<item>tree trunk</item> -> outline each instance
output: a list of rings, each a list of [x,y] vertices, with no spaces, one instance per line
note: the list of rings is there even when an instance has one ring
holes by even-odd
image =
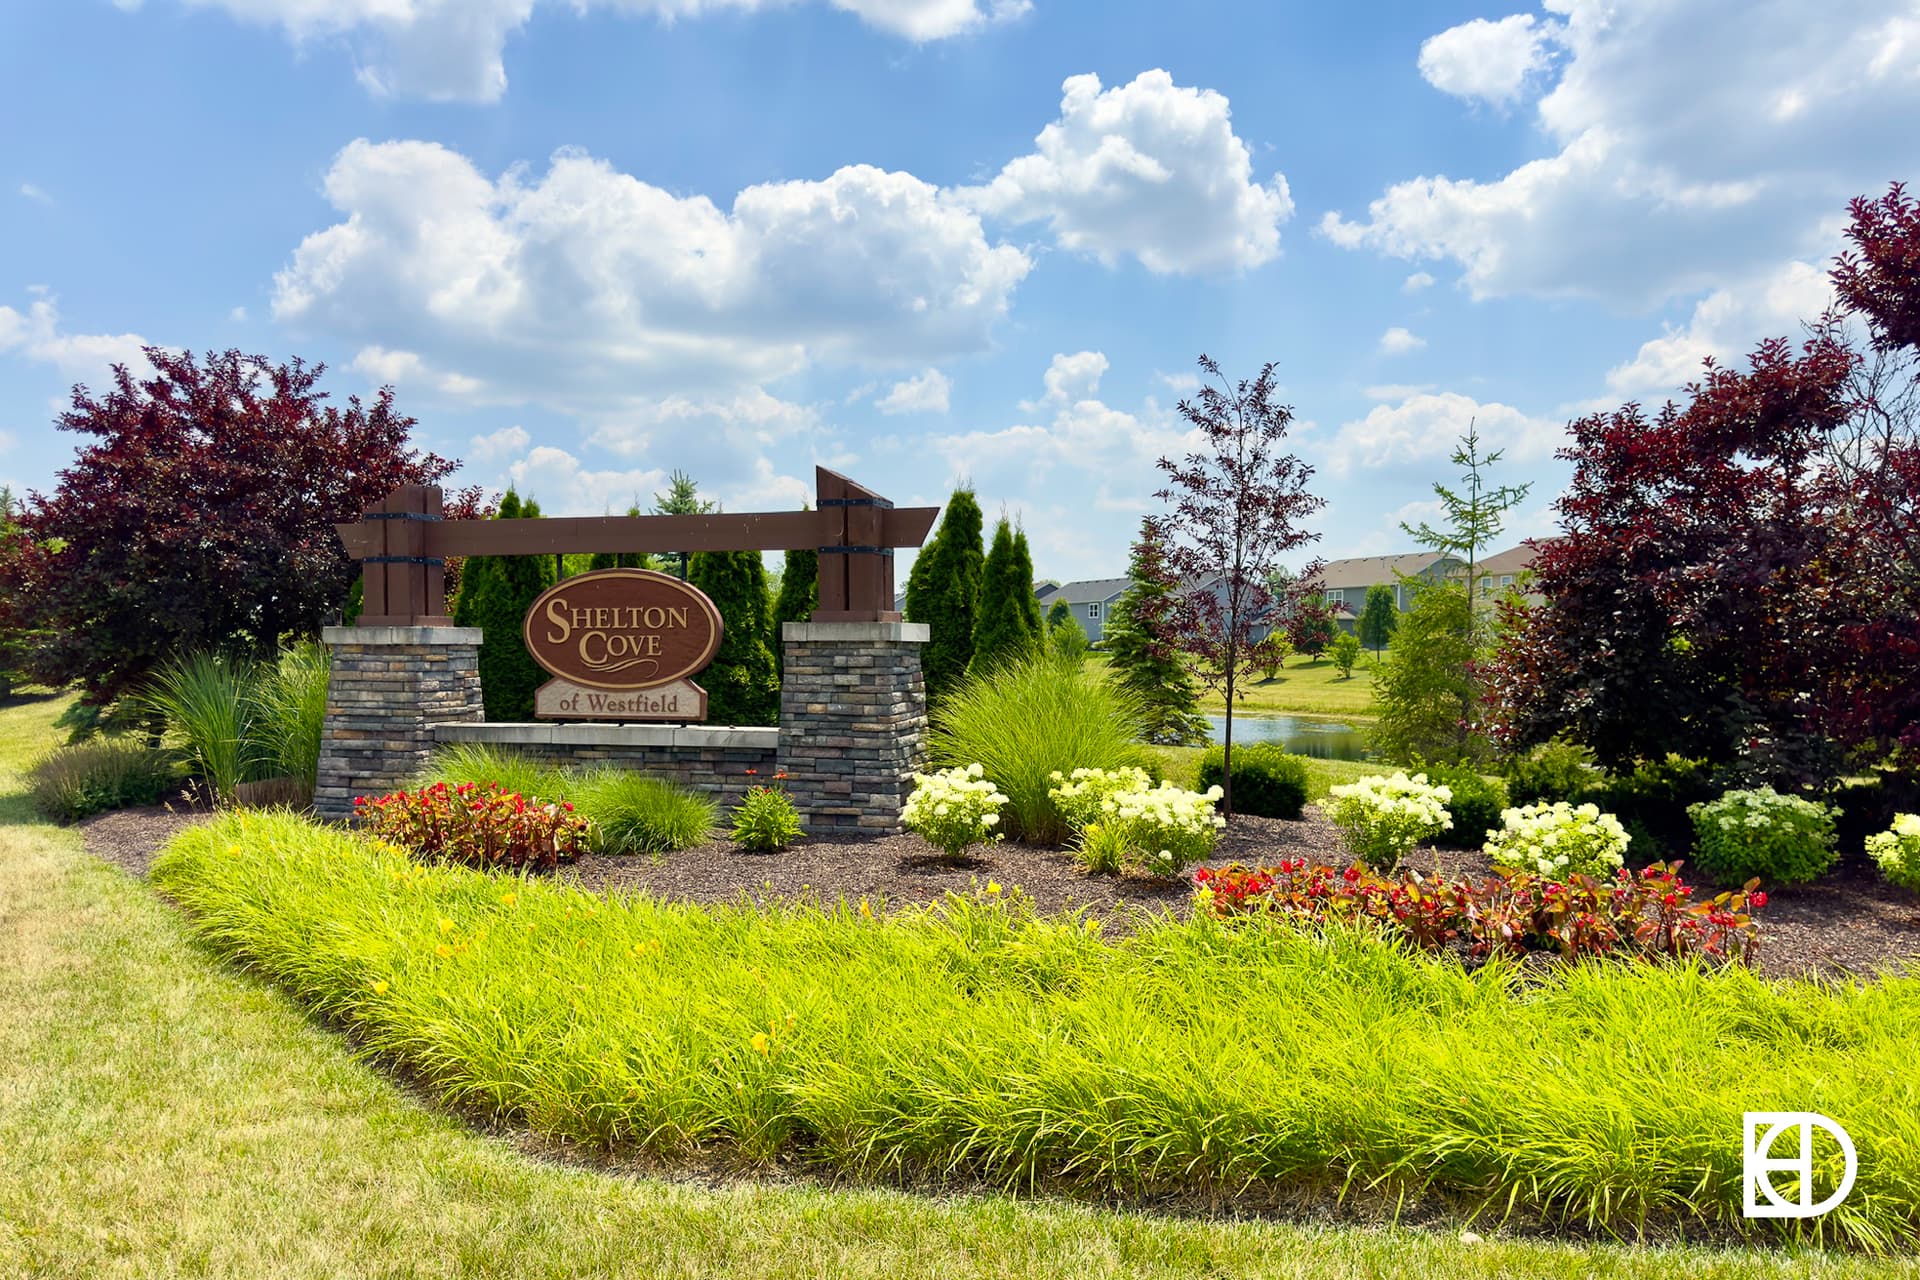
[[[1223,737],[1222,816],[1228,818],[1232,816],[1231,783],[1231,761],[1234,693],[1235,683],[1234,673],[1230,669],[1225,685],[1226,702],[1225,723]]]

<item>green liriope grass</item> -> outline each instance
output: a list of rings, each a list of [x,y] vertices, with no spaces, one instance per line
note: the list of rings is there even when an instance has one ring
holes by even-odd
[[[1072,833],[1048,796],[1053,771],[1069,774],[1075,767],[1110,768],[1145,762],[1146,750],[1138,742],[1141,710],[1128,694],[1074,662],[1040,654],[965,679],[931,710],[928,754],[934,767],[954,767],[978,763],[1009,799],[1003,815],[1008,835],[1033,843],[1060,843]]]
[[[1920,1237],[1920,1096],[1909,1058],[1920,1023],[1920,979],[1831,987],[1688,969],[1586,965],[1530,988],[1503,965],[1473,973],[1366,937],[1163,920],[1111,945],[1077,920],[1028,920],[987,896],[870,920],[844,906],[699,907],[593,894],[539,880],[415,866],[349,835],[276,814],[230,816],[176,838],[152,872],[206,940],[353,1029],[366,1052],[396,1059],[456,1106],[525,1124],[554,1139],[666,1156],[714,1152],[750,1162],[791,1159],[839,1176],[878,1180],[959,1179],[1130,1196],[1175,1192],[1436,1196],[1586,1229],[1778,1232],[1876,1250],[1910,1248]],[[1809,1224],[1749,1223],[1740,1217],[1742,1112],[1813,1109],[1842,1123],[1859,1149],[1859,1181],[1842,1207]]]
[[[178,783],[178,769],[174,754],[128,738],[107,738],[59,748],[37,762],[26,777],[36,810],[55,821],[72,822],[102,811],[137,805],[154,805]]]
[[[571,795],[577,810],[591,819],[595,844],[604,851],[660,855],[686,848],[705,841],[714,829],[718,808],[712,800],[659,779],[613,767],[592,770],[579,779]]]

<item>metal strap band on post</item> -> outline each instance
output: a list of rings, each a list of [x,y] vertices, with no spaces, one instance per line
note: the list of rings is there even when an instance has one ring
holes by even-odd
[[[883,509],[893,509],[894,505],[891,500],[873,497],[857,497],[853,498],[822,498],[817,500],[817,506],[822,509],[837,507],[877,507]]]
[[[438,522],[445,518],[442,514],[419,512],[403,512],[364,512],[362,519],[373,520],[392,520]]]
[[[820,554],[864,554],[879,555],[891,558],[894,554],[894,549],[871,546],[850,545],[846,546],[822,546],[817,549]]]
[[[445,560],[439,557],[393,556],[365,556],[362,563],[373,564],[413,564],[429,566],[444,566]]]

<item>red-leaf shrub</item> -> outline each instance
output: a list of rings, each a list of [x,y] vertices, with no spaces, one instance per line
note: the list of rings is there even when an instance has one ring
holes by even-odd
[[[577,857],[586,845],[590,823],[567,802],[546,803],[504,790],[496,784],[441,783],[414,791],[402,791],[375,798],[357,797],[355,815],[369,834],[406,849],[425,859],[483,868],[524,867],[544,871]]]
[[[1473,959],[1551,950],[1571,959],[1594,956],[1652,959],[1699,955],[1711,960],[1751,963],[1760,939],[1750,913],[1767,903],[1756,881],[1702,903],[1692,901],[1693,888],[1679,878],[1680,863],[1655,864],[1635,874],[1622,868],[1611,880],[1574,876],[1561,883],[1522,872],[1500,872],[1482,879],[1427,880],[1414,873],[1384,878],[1357,864],[1342,869],[1286,858],[1273,867],[1251,868],[1238,864],[1195,873],[1195,905],[1223,918],[1267,914],[1316,925],[1334,922],[1366,924],[1403,937],[1426,951],[1460,950]]]

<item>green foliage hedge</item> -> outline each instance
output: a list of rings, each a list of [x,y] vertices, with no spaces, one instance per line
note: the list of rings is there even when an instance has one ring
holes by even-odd
[[[1292,820],[1300,819],[1308,796],[1308,775],[1305,760],[1289,754],[1276,743],[1250,743],[1234,746],[1230,795],[1233,813]],[[1223,785],[1225,752],[1221,745],[1212,745],[1203,753],[1198,769],[1198,790],[1203,792],[1214,786]]]
[[[417,866],[348,835],[274,813],[224,817],[175,838],[151,873],[205,943],[274,983],[456,1109],[602,1152],[808,1167],[834,1178],[966,1180],[1103,1195],[1317,1196],[1334,1187],[1404,1205],[1433,1195],[1594,1233],[1793,1234],[1893,1252],[1920,1245],[1920,1109],[1911,1104],[1912,1045],[1920,1034],[1920,978],[1843,985],[1767,981],[1743,970],[1585,964],[1525,976],[1505,962],[1472,972],[1356,933],[1313,935],[1270,922],[1153,918],[1114,944],[1074,919],[1040,920],[985,893],[899,913],[803,905],[692,907],[636,896],[602,897],[536,878]],[[1859,1152],[1858,1180],[1842,1209],[1805,1224],[1742,1217],[1742,1112],[1816,1109],[1846,1128]]]
[[[1502,783],[1488,779],[1470,767],[1443,765],[1419,765],[1416,771],[1425,773],[1431,784],[1448,786],[1452,794],[1446,805],[1453,826],[1436,838],[1436,843],[1455,848],[1480,848],[1490,833],[1502,828],[1502,813],[1508,805],[1507,789]]]
[[[1579,802],[1604,779],[1594,762],[1591,752],[1578,744],[1556,741],[1538,746],[1511,759],[1507,764],[1506,787],[1511,805],[1518,807],[1540,803]]]

